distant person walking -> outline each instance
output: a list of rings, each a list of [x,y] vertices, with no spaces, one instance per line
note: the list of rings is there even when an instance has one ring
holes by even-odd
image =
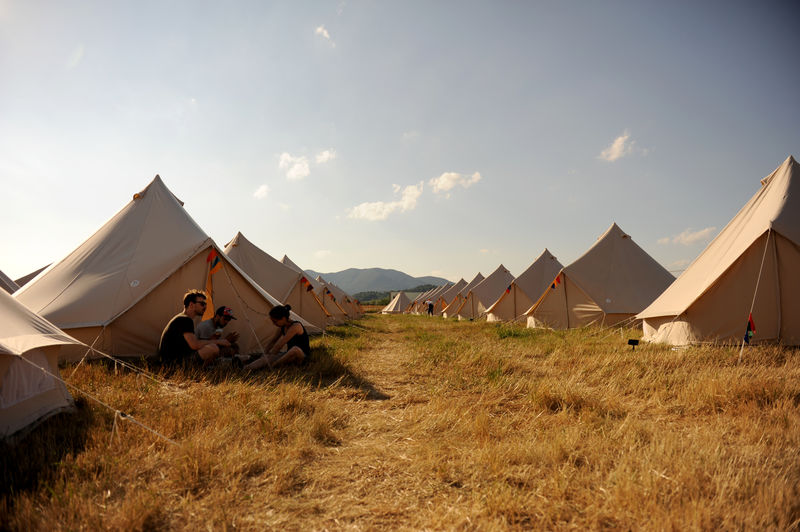
[[[433,315],[434,305],[433,300],[432,302],[429,298],[426,302],[427,308],[427,313],[430,317],[431,316]]]

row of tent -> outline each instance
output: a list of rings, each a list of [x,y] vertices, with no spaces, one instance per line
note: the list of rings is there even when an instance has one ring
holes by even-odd
[[[158,176],[130,203],[66,258],[49,266],[22,287],[1,274],[0,309],[0,438],[17,433],[38,420],[71,406],[73,401],[58,373],[58,362],[85,354],[89,347],[118,356],[152,354],[165,322],[181,309],[179,299],[184,290],[211,282],[214,300],[238,304],[242,351],[256,350],[274,330],[266,315],[281,300],[299,311],[311,331],[361,314],[358,302],[324,279],[311,280],[287,256],[278,262],[239,234],[222,250],[199,228]],[[387,307],[385,312],[421,312],[424,302],[433,301],[437,314],[468,319],[484,316],[489,320],[525,320],[529,326],[576,327],[592,323],[611,325],[635,319],[643,322],[645,340],[678,344],[739,341],[755,319],[755,341],[800,346],[800,165],[791,157],[762,181],[758,191],[676,281],[614,223],[584,255],[564,268],[547,249],[516,279],[502,265],[485,279],[479,272],[472,281],[444,285],[405,302],[401,291]],[[212,263],[222,262],[221,270],[212,275]]]
[[[18,283],[0,272],[0,318],[3,322],[0,337],[0,437],[10,435],[32,422],[71,404],[71,397],[58,377],[58,361],[75,361],[89,354],[102,353],[116,357],[145,357],[155,354],[163,328],[170,318],[182,310],[182,297],[188,288],[205,288],[210,294],[209,312],[213,313],[214,303],[232,306],[239,317],[227,327],[240,333],[239,344],[243,353],[263,352],[263,346],[275,330],[267,315],[275,305],[290,304],[293,315],[312,334],[363,314],[358,301],[321,277],[313,279],[287,257],[278,262],[239,233],[222,249],[196,224],[180,202],[158,176],[103,226],[67,256]]]
[[[401,292],[383,309],[384,313],[425,313],[428,302],[433,303],[435,315],[468,319],[484,317],[489,321],[524,321],[528,327],[571,328],[594,324],[605,326],[641,322],[644,340],[678,345],[741,342],[754,329],[753,341],[800,345],[800,175],[800,166],[791,155],[773,172],[762,180],[759,190],[676,280],[614,223],[580,258],[565,267],[546,249],[520,276],[514,277],[502,264],[485,279],[480,272],[468,284],[464,279],[437,287],[410,300]]]

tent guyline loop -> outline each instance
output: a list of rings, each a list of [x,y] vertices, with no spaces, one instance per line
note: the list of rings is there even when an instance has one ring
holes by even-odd
[[[757,295],[766,255],[769,245],[770,236],[772,232],[771,229],[767,231],[767,238],[766,238],[764,251],[762,255],[762,260],[759,268],[759,272],[750,308],[748,315],[748,320],[752,313]],[[738,359],[738,363],[741,364],[743,352],[745,344],[745,340],[743,336]]]
[[[100,399],[74,385],[67,382],[59,376],[38,365],[22,356],[21,359],[30,365],[38,369],[69,387],[86,396],[111,411],[115,413],[114,422],[112,429],[112,439],[116,424],[117,417],[123,420],[130,421],[169,443],[174,445],[178,445],[178,443],[148,426],[140,422],[131,416],[111,406]]]

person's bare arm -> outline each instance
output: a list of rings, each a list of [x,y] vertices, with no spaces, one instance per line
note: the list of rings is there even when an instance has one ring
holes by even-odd
[[[221,346],[230,346],[230,342],[226,339],[222,339],[202,340],[198,339],[194,333],[186,332],[183,334],[187,343],[192,350],[197,350],[201,349],[204,345],[215,344]]]
[[[284,335],[279,337],[276,342],[274,346],[267,351],[271,354],[275,354],[279,352],[288,342],[292,338],[297,335],[302,333],[302,326],[298,321],[289,327]]]

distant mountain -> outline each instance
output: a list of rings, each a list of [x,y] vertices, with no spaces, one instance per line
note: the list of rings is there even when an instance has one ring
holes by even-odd
[[[451,282],[446,279],[432,276],[413,277],[400,271],[392,269],[374,268],[362,269],[351,268],[338,272],[321,273],[310,270],[305,271],[315,279],[319,274],[327,281],[331,282],[350,294],[354,294],[359,292],[374,291],[379,292],[395,290],[404,290],[424,284],[442,285]]]

